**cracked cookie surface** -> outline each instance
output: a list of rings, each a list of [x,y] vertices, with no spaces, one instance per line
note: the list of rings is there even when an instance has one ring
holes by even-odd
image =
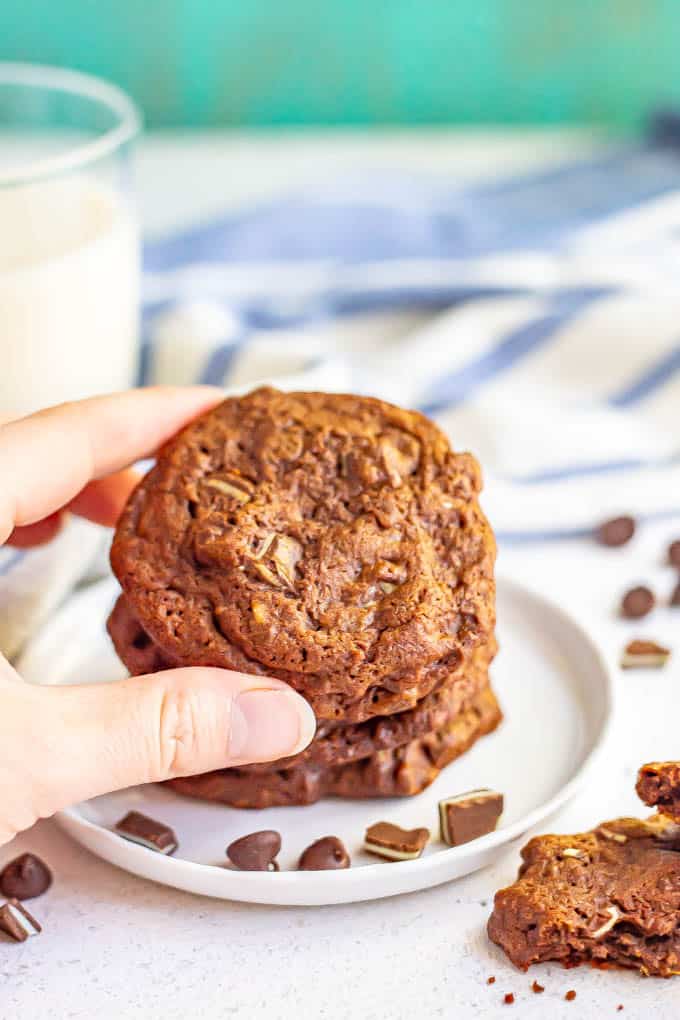
[[[110,555],[132,615],[169,664],[211,665],[276,676],[292,685],[310,701],[318,719],[354,722],[407,709],[466,667],[475,648],[493,640],[495,539],[478,503],[481,476],[473,456],[453,452],[445,436],[424,417],[366,397],[260,390],[240,398],[231,398],[189,426],[162,448],[155,466],[137,487],[119,523]]]

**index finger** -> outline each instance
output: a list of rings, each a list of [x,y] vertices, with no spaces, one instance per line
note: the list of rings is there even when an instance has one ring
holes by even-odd
[[[58,406],[0,426],[0,545],[4,542],[14,529],[40,520],[69,503],[90,481],[111,474],[152,453],[185,424],[224,398],[222,392],[212,387],[157,387],[90,399]]]

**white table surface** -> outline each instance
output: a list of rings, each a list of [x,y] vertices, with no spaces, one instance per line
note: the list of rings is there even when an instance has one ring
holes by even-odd
[[[200,899],[137,879],[98,860],[73,844],[48,820],[0,850],[0,863],[28,849],[47,859],[55,874],[55,886],[33,905],[45,934],[22,945],[0,943],[0,1019],[23,1015],[34,1020],[157,1017],[163,1020],[234,1017],[246,1020],[336,1020],[356,1016],[366,1020],[398,1020],[415,1017],[518,1017],[587,1020],[617,1015],[617,1004],[624,1004],[623,1017],[669,1019],[680,1016],[680,981],[643,980],[633,974],[542,966],[523,976],[484,937],[494,890],[512,880],[519,862],[516,850],[507,853],[492,869],[429,891],[378,902],[325,908],[266,908]],[[217,207],[274,193],[331,168],[398,163],[472,176],[554,160],[590,145],[587,135],[519,132],[508,134],[425,132],[372,135],[338,132],[324,135],[166,136],[147,140],[140,151],[140,195],[144,222],[150,232],[209,216]],[[580,540],[501,550],[504,571],[557,598],[594,632],[611,654],[637,633],[677,644],[679,614],[663,609],[641,627],[616,620],[615,606],[622,589],[645,579],[666,594],[674,578],[661,561],[667,542],[680,534],[680,522],[647,526],[628,548],[612,552]],[[576,831],[621,813],[644,814],[633,790],[636,769],[643,761],[677,756],[680,654],[665,672],[618,675],[619,708],[606,766],[600,780],[551,822],[555,831]],[[534,977],[547,989],[540,997],[529,990]],[[515,993],[514,1006],[502,1005],[505,992]],[[574,988],[576,1001],[565,1003],[564,992]]]

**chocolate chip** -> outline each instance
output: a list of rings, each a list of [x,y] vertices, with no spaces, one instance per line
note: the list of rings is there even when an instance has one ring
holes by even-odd
[[[535,994],[542,994],[545,990],[544,986],[540,985],[535,979],[532,984],[531,989]]]
[[[393,860],[410,860],[421,856],[422,852],[430,837],[430,831],[425,828],[419,828],[412,830],[405,830],[388,822],[379,822],[369,827],[366,831],[364,843],[364,848],[369,852]]]
[[[652,591],[648,588],[644,586],[638,586],[628,591],[622,600],[621,607],[621,613],[625,618],[634,619],[645,617],[654,607],[655,603],[655,597]]]
[[[496,980],[495,976],[491,975],[487,980],[487,985],[492,985],[494,984]]]
[[[680,540],[675,540],[669,545],[668,552],[668,562],[672,565],[680,569]]]
[[[172,829],[164,824],[136,811],[131,811],[115,825],[115,831],[123,837],[147,848],[166,855],[173,854],[179,845]]]
[[[576,991],[574,990],[570,990],[566,992],[565,996],[565,1000],[568,1001],[573,1001],[576,997]]]
[[[226,850],[227,856],[236,867],[244,871],[278,871],[278,865],[275,859],[281,848],[281,834],[274,830],[263,830],[243,836],[231,843]]]
[[[298,866],[299,870],[311,871],[345,869],[350,867],[350,858],[344,844],[336,837],[330,836],[319,839],[308,847],[301,855]]]
[[[621,659],[621,665],[622,669],[645,668],[663,668],[670,657],[670,650],[653,641],[645,640],[633,640],[626,646]]]
[[[678,581],[671,595],[670,602],[670,607],[680,607],[680,581]]]
[[[29,937],[39,934],[42,930],[41,925],[25,908],[15,897],[0,907],[0,931],[4,932],[17,942],[25,942]]]
[[[503,809],[503,795],[485,788],[443,799],[439,803],[440,829],[442,841],[451,846],[458,846],[492,832],[495,828]]]
[[[0,892],[9,899],[27,900],[39,896],[47,890],[52,882],[52,875],[49,869],[42,860],[30,853],[26,853],[11,861],[6,865],[0,874]]]
[[[513,993],[506,993],[504,997],[504,1004],[510,1005],[514,1003],[515,999],[515,998]]]
[[[622,516],[604,522],[595,530],[595,538],[600,544],[611,547],[616,547],[624,545],[633,537],[636,526],[635,520],[630,516]]]

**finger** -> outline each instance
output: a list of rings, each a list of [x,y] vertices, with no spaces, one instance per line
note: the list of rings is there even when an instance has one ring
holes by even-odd
[[[116,789],[255,762],[271,761],[300,752],[314,736],[316,724],[312,710],[302,697],[281,681],[198,666],[131,678],[117,683],[64,688],[31,688],[34,707],[31,729],[32,744],[42,746],[41,788],[45,791],[39,813],[49,814],[65,805]]]
[[[109,527],[115,525],[131,493],[142,477],[137,471],[127,469],[89,483],[69,504],[69,508],[72,512],[93,522]]]
[[[139,390],[62,405],[4,425],[0,429],[0,545],[15,528],[34,523],[67,504],[91,481],[114,473],[152,452],[182,426],[222,398],[221,392],[209,387],[169,388]]]
[[[69,503],[68,509],[78,515],[96,523],[109,527],[114,527],[132,491],[142,476],[131,468],[91,483]],[[44,544],[52,540],[60,531],[67,517],[66,511],[58,511],[32,524],[14,529],[6,543],[19,548],[28,548]]]
[[[37,522],[23,527],[15,528],[7,540],[8,544],[16,548],[24,549],[45,544],[54,539],[63,526],[67,515],[62,511],[58,511]]]

